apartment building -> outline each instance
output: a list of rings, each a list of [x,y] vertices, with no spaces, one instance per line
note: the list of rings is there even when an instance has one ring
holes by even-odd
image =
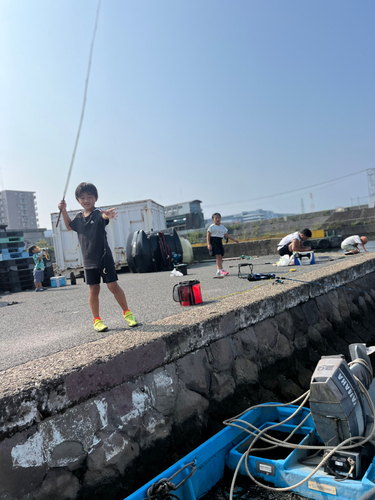
[[[186,230],[204,227],[204,217],[201,206],[202,201],[198,200],[192,200],[194,201],[183,202],[179,204],[166,206],[164,208],[165,219],[167,228],[174,228],[177,230]]]
[[[222,224],[245,223],[250,222],[259,221],[267,219],[274,219],[286,216],[287,215],[293,215],[291,214],[285,214],[275,213],[272,211],[268,211],[259,209],[252,211],[244,211],[238,214],[222,216],[221,220]],[[208,225],[212,223],[212,219],[205,220],[205,224]]]
[[[34,229],[38,227],[38,218],[35,195],[35,192],[8,190],[0,191],[0,224],[7,225],[7,229],[20,230]]]

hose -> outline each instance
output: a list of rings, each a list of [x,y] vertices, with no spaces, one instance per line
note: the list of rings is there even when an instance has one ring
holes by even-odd
[[[247,474],[255,484],[268,490],[281,492],[290,491],[300,486],[309,480],[328,460],[333,454],[342,449],[345,450],[362,446],[369,441],[375,434],[375,407],[367,390],[361,381],[354,374],[353,376],[357,381],[360,389],[367,401],[374,419],[371,431],[367,437],[360,436],[350,437],[345,440],[335,447],[291,444],[287,442],[296,429],[288,436],[286,440],[281,441],[267,434],[267,431],[284,424],[293,418],[303,407],[310,395],[310,390],[292,402],[284,404],[278,404],[256,405],[246,410],[239,415],[223,422],[223,424],[239,428],[255,437],[247,450],[241,457],[236,467],[233,477],[230,490],[230,500],[233,500],[233,494],[236,481],[241,464],[245,459],[245,466]],[[272,445],[270,449],[276,446],[281,446],[294,449],[320,450],[330,450],[307,477],[295,484],[284,488],[277,488],[269,486],[257,481],[251,473],[248,464],[248,458],[251,452],[256,451],[255,444],[260,438],[264,441]],[[284,420],[262,430],[258,429],[254,425],[239,418],[252,409],[264,406],[285,407],[293,404],[304,398],[302,402],[294,413]],[[375,487],[368,494],[372,492],[372,496],[364,496],[359,500],[375,500]],[[348,364],[351,365],[356,362],[366,366],[365,360],[355,360]],[[352,465],[346,478],[335,479],[341,481],[347,479],[355,466]],[[310,414],[310,412],[299,425],[300,428]],[[253,431],[243,426],[237,424],[242,424],[253,429]],[[359,441],[354,443],[352,441]]]

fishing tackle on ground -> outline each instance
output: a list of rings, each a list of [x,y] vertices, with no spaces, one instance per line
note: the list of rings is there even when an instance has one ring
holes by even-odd
[[[255,281],[267,279],[272,279],[276,277],[277,276],[273,273],[253,273],[253,264],[249,263],[241,263],[243,264],[238,264],[238,277],[242,279],[246,279],[249,281]],[[241,268],[249,266],[249,272],[245,273],[242,272]]]

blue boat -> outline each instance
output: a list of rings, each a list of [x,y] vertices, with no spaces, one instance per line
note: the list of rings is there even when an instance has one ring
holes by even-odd
[[[228,420],[224,429],[149,482],[127,498],[127,500],[170,500],[174,498],[181,500],[197,500],[206,495],[230,470],[232,483],[228,499],[236,498],[234,487],[240,478],[267,489],[280,492],[292,491],[304,498],[322,500],[334,499],[347,500],[375,500],[375,409],[371,394],[373,390],[373,374],[368,355],[375,352],[375,348],[368,348],[363,344],[352,344],[349,348],[352,360],[348,365],[343,356],[323,356],[313,374],[309,391],[292,404],[268,403],[255,406],[240,415]],[[304,406],[309,399],[310,409]]]

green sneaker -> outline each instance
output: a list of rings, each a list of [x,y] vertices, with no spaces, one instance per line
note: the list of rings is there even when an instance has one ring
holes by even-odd
[[[94,322],[94,329],[99,332],[107,331],[108,329],[108,327],[104,325],[104,324],[101,319],[96,319]]]
[[[124,317],[130,327],[133,327],[138,325],[138,324],[133,314],[133,313],[128,310],[124,315]]]

